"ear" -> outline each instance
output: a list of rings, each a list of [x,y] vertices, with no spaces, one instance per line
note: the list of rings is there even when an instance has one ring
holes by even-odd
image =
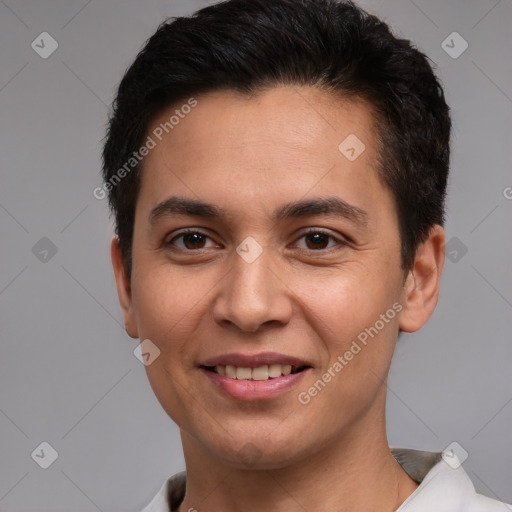
[[[440,225],[436,225],[431,229],[428,239],[419,246],[416,252],[414,264],[408,274],[402,291],[401,302],[403,309],[400,314],[399,327],[404,332],[415,332],[425,325],[436,307],[439,295],[440,280],[445,258],[445,231]]]
[[[116,283],[117,292],[123,316],[126,331],[129,336],[133,338],[138,338],[138,333],[132,301],[130,281],[127,278],[122,259],[122,255],[119,243],[119,239],[116,235],[111,242],[111,257]]]

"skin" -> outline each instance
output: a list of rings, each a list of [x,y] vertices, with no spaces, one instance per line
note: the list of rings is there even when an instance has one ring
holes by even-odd
[[[197,97],[198,104],[145,159],[136,210],[131,279],[126,278],[116,237],[110,249],[127,334],[142,340],[149,338],[162,352],[146,369],[149,381],[161,405],[180,428],[187,470],[187,493],[179,511],[256,511],[395,510],[417,487],[389,452],[385,427],[386,379],[399,329],[413,333],[427,322],[437,303],[444,256],[444,230],[436,225],[427,240],[419,247],[413,267],[406,274],[401,268],[398,220],[391,192],[379,181],[375,169],[378,151],[371,109],[364,102],[342,100],[316,88],[278,86],[249,98],[228,90]],[[200,360],[232,352],[252,354],[269,351],[300,357],[312,366],[298,386],[270,400],[242,402],[219,393],[198,368]],[[359,225],[346,218],[321,214],[272,222],[272,212],[282,204],[305,199],[337,197],[367,212],[366,223]],[[396,302],[403,308],[306,406],[298,402],[297,395],[312,386],[363,331],[377,321]],[[213,203],[229,212],[225,220],[172,214],[152,224],[148,219],[152,208],[172,195]],[[236,253],[235,248],[249,235],[262,246],[263,253],[250,265]],[[366,150],[352,163],[337,148],[350,133],[364,142]],[[304,231],[315,227],[329,234],[318,242]],[[194,228],[206,237],[177,237],[183,228]],[[168,119],[176,105],[155,121],[154,126]]]

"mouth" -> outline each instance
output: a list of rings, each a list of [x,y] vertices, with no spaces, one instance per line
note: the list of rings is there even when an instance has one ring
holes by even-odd
[[[205,366],[201,365],[206,371],[212,372],[224,377],[235,380],[265,381],[299,373],[311,367],[307,365],[300,366],[288,364],[271,364],[269,365],[264,365],[253,368],[240,366],[228,365]]]
[[[295,388],[313,366],[305,361],[292,356],[268,352],[254,355],[238,354],[233,353],[202,361],[199,368],[216,390],[222,394],[236,400],[249,401],[271,400]]]
[[[265,381],[300,373],[312,367],[308,361],[292,356],[271,352],[264,352],[252,355],[237,353],[232,353],[203,360],[199,366],[206,371],[217,374],[228,379],[239,380]]]

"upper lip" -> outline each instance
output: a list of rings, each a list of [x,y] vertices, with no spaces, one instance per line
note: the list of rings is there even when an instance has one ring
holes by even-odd
[[[262,366],[275,364],[290,365],[298,367],[307,366],[311,366],[308,362],[296,357],[272,352],[266,352],[252,355],[237,353],[231,353],[209,358],[201,362],[200,366],[212,367],[219,366],[225,366],[230,365],[240,367],[256,368]]]

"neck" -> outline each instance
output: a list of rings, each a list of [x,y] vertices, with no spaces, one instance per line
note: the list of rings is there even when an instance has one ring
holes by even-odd
[[[363,512],[376,510],[394,512],[418,486],[405,472],[391,454],[386,438],[384,421],[379,420],[372,425],[356,425],[337,439],[323,445],[321,449],[291,464],[275,469],[238,469],[215,458],[186,433],[182,432],[182,438],[187,470],[187,487],[185,499],[179,508],[179,512],[194,510],[201,512],[213,511],[220,512],[253,512],[264,510],[271,512],[285,512],[302,509],[311,512],[330,510],[345,512],[356,510]]]

